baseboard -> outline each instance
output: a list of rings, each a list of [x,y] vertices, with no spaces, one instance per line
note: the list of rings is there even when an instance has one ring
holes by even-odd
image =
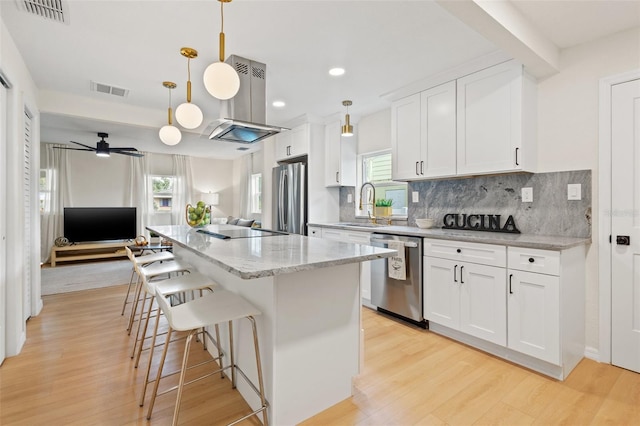
[[[593,347],[587,346],[585,348],[584,357],[593,360],[597,362],[600,362],[600,354],[598,349]]]

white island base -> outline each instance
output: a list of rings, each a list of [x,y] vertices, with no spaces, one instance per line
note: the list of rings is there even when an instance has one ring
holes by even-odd
[[[269,403],[269,417],[271,425],[294,425],[351,396],[352,392],[352,380],[359,372],[361,322],[359,276],[360,263],[352,263],[252,279],[243,279],[228,272],[191,251],[176,247],[175,254],[190,263],[200,272],[215,279],[222,287],[242,296],[261,310],[262,315],[256,318],[258,329],[266,396]],[[247,321],[240,321],[234,325],[237,363],[255,384],[257,379],[250,326]],[[260,406],[258,398],[242,379],[237,379],[238,389],[253,410]],[[228,347],[225,326],[221,331],[223,347]]]

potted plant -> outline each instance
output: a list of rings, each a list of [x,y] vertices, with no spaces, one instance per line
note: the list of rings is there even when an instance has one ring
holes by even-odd
[[[376,199],[375,206],[375,217],[390,217],[392,214],[392,209],[393,199]]]

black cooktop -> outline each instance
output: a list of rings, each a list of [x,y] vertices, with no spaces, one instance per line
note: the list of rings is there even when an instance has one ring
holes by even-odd
[[[287,233],[276,231],[264,229],[256,228],[240,228],[238,229],[231,229],[221,230],[217,232],[214,232],[203,229],[197,231],[197,232],[221,239],[255,238],[272,236],[281,235],[288,235]]]

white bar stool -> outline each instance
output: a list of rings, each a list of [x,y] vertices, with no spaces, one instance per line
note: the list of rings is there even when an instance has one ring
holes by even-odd
[[[175,258],[174,253],[167,251],[163,251],[146,255],[139,256],[135,256],[132,251],[129,247],[125,247],[125,249],[129,258],[134,265],[146,266],[152,263],[159,262],[174,260]],[[128,300],[133,282],[133,278],[135,273],[135,269],[136,268],[132,267],[132,271],[126,294],[123,303],[121,316],[125,314],[126,304],[133,303]]]
[[[146,419],[150,420],[155,400],[157,396],[159,384],[171,337],[172,331],[188,331],[178,385],[163,392],[161,394],[177,389],[176,403],[174,408],[173,425],[177,425],[183,388],[185,384],[189,384],[231,368],[231,376],[232,388],[236,388],[236,371],[240,374],[261,399],[261,407],[231,423],[232,425],[262,412],[264,425],[268,426],[267,410],[268,406],[264,392],[264,387],[257,332],[254,316],[262,314],[258,310],[243,298],[229,291],[222,289],[218,289],[212,293],[174,307],[170,306],[168,299],[163,294],[156,294],[156,299],[169,324],[166,340],[159,366]],[[200,328],[217,324],[228,321],[230,354],[230,365],[221,368],[204,376],[185,383],[188,354],[193,337]],[[253,384],[239,367],[235,364],[233,334],[233,320],[247,318],[252,326],[258,377],[258,388]]]

